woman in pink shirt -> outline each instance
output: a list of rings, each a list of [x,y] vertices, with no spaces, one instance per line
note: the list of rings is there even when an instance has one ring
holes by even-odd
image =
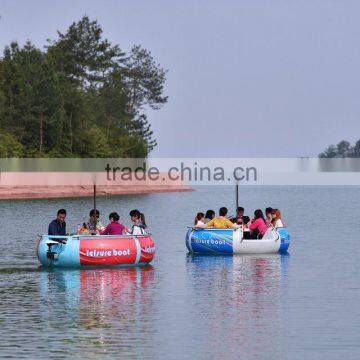
[[[254,217],[251,221],[251,223],[249,226],[249,228],[251,232],[252,238],[262,238],[266,232],[268,228],[262,211],[261,209],[257,209],[254,213]]]
[[[115,212],[114,212],[109,215],[109,218],[110,222],[107,226],[100,234],[101,235],[121,235],[124,233],[125,229],[124,225],[123,225],[118,222],[119,220],[119,215]]]

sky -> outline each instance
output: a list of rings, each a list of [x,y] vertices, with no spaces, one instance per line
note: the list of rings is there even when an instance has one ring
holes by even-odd
[[[271,157],[316,156],[328,145],[346,139],[352,142],[360,138],[360,45],[359,1],[320,0],[232,0],[216,1],[104,0],[100,1],[0,0],[0,49],[15,40],[22,44],[28,39],[41,48],[48,38],[55,38],[57,29],[63,31],[74,21],[79,21],[84,14],[99,21],[106,37],[126,51],[134,44],[139,44],[151,51],[156,61],[169,71],[165,90],[170,100],[161,110],[148,112],[158,145],[151,157]]]

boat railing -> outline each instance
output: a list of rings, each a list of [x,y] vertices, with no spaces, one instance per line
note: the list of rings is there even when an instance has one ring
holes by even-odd
[[[236,229],[232,228],[207,228],[191,226],[187,226],[188,229],[199,230],[206,230],[206,231],[210,230],[215,231],[215,230],[217,231],[221,230],[222,231],[232,231],[243,230],[240,228]]]
[[[101,235],[81,234],[60,235],[57,235],[38,234],[39,237],[46,237],[49,239],[58,239],[75,238],[79,238],[84,237],[93,239],[100,238],[121,238],[138,237],[136,238],[143,237],[147,237],[153,235],[150,233],[146,233],[148,234],[139,234],[135,235],[131,234],[127,235]]]

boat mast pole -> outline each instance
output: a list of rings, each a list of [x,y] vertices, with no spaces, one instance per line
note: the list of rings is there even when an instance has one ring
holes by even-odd
[[[93,203],[94,207],[93,207],[94,209],[96,221],[97,223],[96,212],[96,186],[94,183],[93,190]]]
[[[239,206],[239,186],[240,185],[236,184],[235,192],[236,198],[236,205],[235,214],[237,214],[237,210]]]

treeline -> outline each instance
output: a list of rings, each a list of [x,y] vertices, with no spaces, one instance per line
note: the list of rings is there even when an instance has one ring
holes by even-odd
[[[349,157],[356,158],[360,157],[360,140],[356,141],[354,145],[351,145],[349,141],[344,140],[340,141],[337,145],[331,145],[326,148],[324,152],[320,153],[319,156],[321,158],[342,158]]]
[[[6,47],[0,62],[0,157],[146,157],[157,144],[146,115],[146,109],[159,109],[168,99],[163,95],[166,71],[157,64],[148,50],[136,45],[127,53],[103,38],[102,30],[97,21],[91,21],[85,16],[78,22],[71,25],[65,33],[58,32],[56,40],[49,40],[43,51],[28,41],[22,48],[15,42]]]

